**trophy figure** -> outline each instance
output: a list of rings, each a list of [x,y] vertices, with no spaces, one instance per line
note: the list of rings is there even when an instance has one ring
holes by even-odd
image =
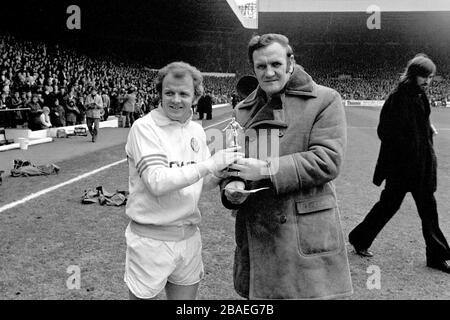
[[[225,128],[226,148],[238,147],[239,146],[244,147],[244,130],[242,126],[236,121],[234,117],[233,117],[230,122]],[[229,168],[228,168],[228,172],[239,171]]]
[[[243,147],[241,139],[243,139],[244,135],[244,131],[241,125],[236,121],[234,117],[233,117],[230,122],[224,130],[226,133],[226,146],[227,148],[236,147],[240,146]]]

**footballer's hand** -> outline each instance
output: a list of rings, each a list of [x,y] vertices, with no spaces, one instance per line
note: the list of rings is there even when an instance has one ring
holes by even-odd
[[[238,160],[244,157],[244,153],[236,151],[241,147],[232,147],[234,148],[229,148],[218,151],[208,159],[205,162],[207,166],[211,173],[217,174],[230,165],[234,163]]]

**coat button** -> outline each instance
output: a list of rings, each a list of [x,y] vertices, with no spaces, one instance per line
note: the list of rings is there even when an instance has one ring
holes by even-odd
[[[279,219],[280,223],[283,224],[287,222],[287,217],[285,215],[281,215]]]
[[[279,137],[283,137],[284,135],[284,131],[282,131],[280,130],[278,134]]]

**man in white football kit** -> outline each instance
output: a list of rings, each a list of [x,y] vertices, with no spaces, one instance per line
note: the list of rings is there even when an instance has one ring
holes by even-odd
[[[135,122],[130,130],[126,146],[129,168],[129,189],[130,193],[125,212],[132,219],[125,232],[127,244],[125,274],[124,279],[129,289],[131,299],[154,299],[165,287],[167,299],[195,299],[199,282],[203,276],[202,247],[200,233],[198,226],[201,221],[198,203],[202,189],[213,189],[226,174],[224,169],[244,155],[233,148],[218,151],[211,157],[206,141],[206,135],[201,125],[192,121],[192,106],[203,93],[202,75],[195,67],[183,62],[174,62],[161,69],[156,80],[156,86],[161,99],[161,106]]]

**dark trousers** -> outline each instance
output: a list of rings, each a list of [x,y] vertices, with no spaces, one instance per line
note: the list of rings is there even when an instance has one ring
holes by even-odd
[[[134,112],[132,112],[124,111],[123,113],[125,116],[125,127],[131,127],[133,124],[135,120],[134,116]]]
[[[209,112],[206,112],[206,120],[211,120],[212,118],[212,114],[211,112],[207,113]],[[203,119],[205,112],[200,112],[199,115],[199,119]]]
[[[108,108],[104,108],[103,111],[104,109],[104,114],[103,114],[102,118],[105,122],[107,120],[109,116],[109,112]]]
[[[385,188],[382,192],[379,200],[373,207],[362,222],[349,233],[349,241],[353,246],[364,249],[369,248],[378,234],[399,209],[404,198],[407,192],[411,192],[416,204],[418,212],[422,222],[422,232],[425,240],[426,248],[426,257],[428,262],[437,262],[450,259],[450,248],[442,232],[439,227],[437,207],[434,195],[432,191],[407,190],[403,187],[387,182]]]
[[[86,123],[89,131],[94,141],[96,140],[98,134],[100,118],[93,118],[87,117],[86,119]]]

